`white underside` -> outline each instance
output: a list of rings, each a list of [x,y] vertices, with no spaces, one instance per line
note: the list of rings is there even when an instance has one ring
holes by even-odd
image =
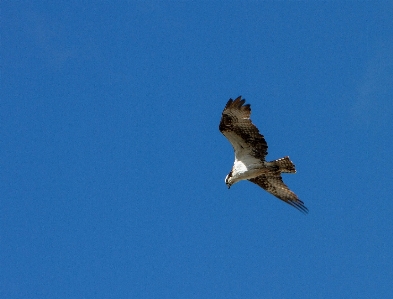
[[[229,132],[223,132],[224,134],[232,144],[235,151],[235,161],[233,166],[232,171],[231,177],[229,183],[233,184],[239,181],[254,178],[268,171],[266,167],[265,163],[251,155],[252,150],[249,144],[245,143],[243,139],[238,135],[231,131]]]
[[[265,167],[264,163],[254,157],[250,156],[251,155],[247,155],[242,157],[242,160],[235,159],[234,165],[232,171],[233,183],[237,182],[241,180],[244,180],[256,177],[263,173],[267,170]]]

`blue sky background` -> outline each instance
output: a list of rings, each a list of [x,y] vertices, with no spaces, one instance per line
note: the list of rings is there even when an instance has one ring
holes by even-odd
[[[393,146],[393,1],[331,2],[190,2],[132,1],[1,1],[0,182],[0,298],[390,298],[393,294],[393,164],[391,150]],[[221,113],[228,99],[241,95],[252,105],[252,119],[268,142],[270,160],[289,155],[296,165],[297,175],[284,175],[284,180],[311,211],[306,216],[249,182],[240,182],[228,190],[223,180],[233,165],[233,149],[218,129]]]

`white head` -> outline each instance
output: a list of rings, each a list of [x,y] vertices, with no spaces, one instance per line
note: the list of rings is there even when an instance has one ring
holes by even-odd
[[[233,184],[232,181],[232,169],[229,174],[225,177],[225,183],[227,186],[229,190],[232,184]]]

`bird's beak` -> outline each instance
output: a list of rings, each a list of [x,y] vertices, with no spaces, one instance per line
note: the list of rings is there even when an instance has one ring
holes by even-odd
[[[227,184],[228,189],[230,189],[231,185],[229,184]]]

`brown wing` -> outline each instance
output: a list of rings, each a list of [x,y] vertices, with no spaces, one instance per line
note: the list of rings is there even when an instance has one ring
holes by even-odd
[[[280,173],[273,173],[268,175],[261,175],[255,178],[249,179],[249,181],[253,182],[278,198],[299,210],[304,213],[308,213],[307,207],[305,207],[303,202],[298,198],[296,194],[291,191],[283,182]]]
[[[241,152],[245,152],[263,161],[264,161],[267,154],[267,149],[268,147],[263,135],[260,134],[256,126],[250,120],[251,109],[249,104],[243,105],[246,101],[240,96],[234,100],[229,99],[222,113],[219,129],[231,143],[235,151],[235,155]]]

